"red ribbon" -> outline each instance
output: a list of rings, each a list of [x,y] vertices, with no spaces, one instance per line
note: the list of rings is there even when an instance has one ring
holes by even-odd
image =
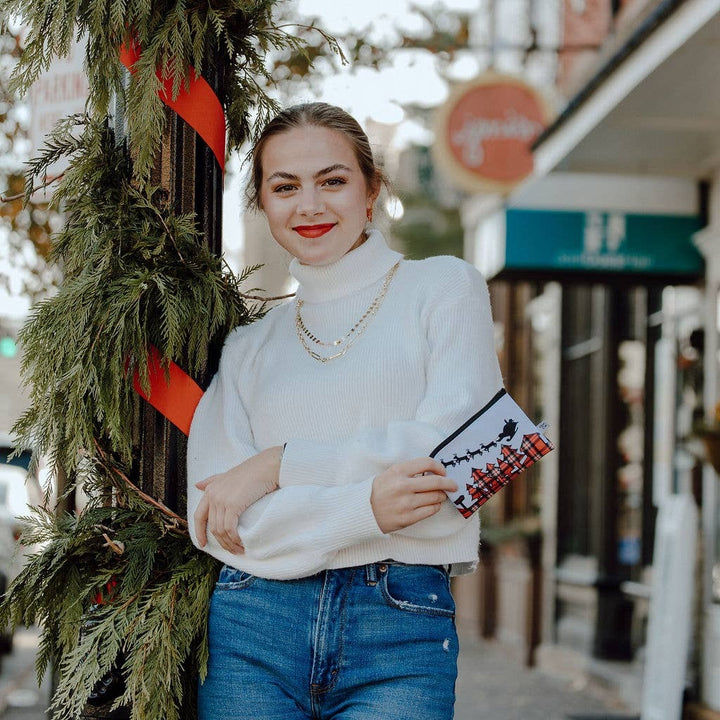
[[[104,589],[97,589],[93,597],[93,603],[96,605],[103,605],[108,601],[112,600],[114,594],[114,590],[117,585],[117,579],[113,578],[105,584]]]
[[[207,144],[215,156],[220,168],[224,173],[225,157],[225,120],[223,108],[217,96],[205,79],[195,73],[194,69],[190,67],[190,78],[188,83],[181,86],[177,95],[173,100],[173,80],[157,74],[164,87],[158,92],[161,100],[188,123]],[[175,363],[171,361],[167,371],[162,367],[160,353],[152,346],[148,360],[148,371],[150,392],[146,395],[141,386],[138,372],[133,379],[134,388],[139,394],[185,434],[188,436],[193,414],[204,392],[196,382]],[[120,61],[132,73],[141,53],[139,44],[132,39],[120,47]]]
[[[207,144],[213,152],[222,171],[224,172],[225,158],[225,120],[223,108],[217,96],[205,79],[195,73],[194,69],[190,68],[189,84],[183,83],[175,99],[173,99],[173,78],[163,78],[158,71],[157,75],[163,84],[163,88],[159,93],[161,100],[187,122]],[[140,58],[140,47],[135,41],[131,40],[120,47],[120,61],[133,74],[136,61]]]
[[[146,395],[141,386],[138,372],[136,371],[133,380],[133,385],[138,394],[147,401],[187,436],[195,410],[204,392],[200,386],[174,362],[170,362],[168,371],[162,366],[160,353],[155,347],[151,347],[148,359],[148,373],[150,388],[150,392]]]

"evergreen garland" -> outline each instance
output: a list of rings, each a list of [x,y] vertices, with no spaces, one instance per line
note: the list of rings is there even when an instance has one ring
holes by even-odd
[[[191,68],[198,74],[215,69],[208,67],[208,59],[216,53],[217,61],[227,72],[221,100],[226,114],[230,151],[239,147],[251,133],[250,113],[257,110],[259,127],[277,110],[275,103],[266,95],[261,84],[272,81],[265,57],[270,48],[303,52],[304,43],[274,22],[272,12],[279,0],[216,0],[211,3],[194,0],[112,0],[93,2],[85,0],[0,0],[0,19],[18,18],[28,29],[25,49],[13,77],[14,87],[23,92],[49,67],[54,58],[66,55],[75,39],[84,37],[87,41],[85,67],[90,87],[89,112],[94,119],[105,119],[113,94],[125,97],[129,131],[134,150],[134,171],[137,178],[147,179],[165,122],[163,105],[158,93],[162,80],[172,79],[173,98],[190,76]],[[123,85],[124,71],[119,59],[119,48],[132,37],[143,50],[126,94]],[[341,54],[336,41],[320,31],[333,50]]]
[[[237,287],[245,279],[223,271],[222,261],[201,243],[193,215],[175,215],[167,205],[164,190],[150,186],[139,189],[133,184],[129,152],[117,144],[109,127],[85,117],[72,117],[48,137],[46,150],[30,164],[29,181],[60,157],[67,154],[73,158],[52,199],[61,204],[68,210],[66,227],[55,237],[51,258],[64,266],[64,281],[57,295],[38,304],[18,336],[24,350],[23,373],[30,386],[30,406],[14,429],[34,453],[45,454],[71,474],[84,454],[92,449],[96,438],[107,438],[108,447],[127,465],[132,460],[132,377],[137,369],[144,388],[148,390],[148,346],[153,344],[164,358],[185,358],[189,374],[197,375],[207,360],[207,347],[234,327],[251,321],[255,315],[245,305]]]
[[[77,718],[93,688],[121,653],[125,692],[119,702],[131,706],[133,720],[180,719],[187,695],[204,671],[207,656],[206,623],[209,598],[218,570],[216,561],[192,547],[185,520],[136,488],[125,475],[132,458],[133,398],[132,376],[136,369],[147,388],[147,358],[150,345],[155,345],[163,358],[187,358],[187,369],[194,374],[207,362],[208,347],[221,341],[232,327],[250,322],[263,313],[263,306],[247,307],[238,287],[247,276],[234,277],[200,241],[193,216],[174,215],[161,188],[135,186],[128,149],[117,143],[108,125],[80,115],[67,120],[52,133],[41,156],[30,164],[28,183],[62,155],[72,159],[53,197],[68,210],[68,222],[54,241],[52,258],[64,266],[65,279],[57,294],[39,304],[19,335],[24,349],[23,372],[31,387],[30,408],[15,425],[20,444],[48,457],[68,473],[71,486],[82,487],[91,499],[81,514],[58,516],[51,510],[36,509],[20,542],[37,550],[11,586],[0,610],[0,624],[37,623],[43,628],[37,667],[40,677],[52,660],[60,673],[52,704],[59,720]],[[115,584],[105,603],[98,605],[93,598],[112,580]]]
[[[125,691],[115,705],[130,704],[134,720],[195,718],[192,701],[198,676],[203,677],[207,658],[207,608],[218,570],[216,560],[193,549],[182,521],[170,513],[160,512],[136,491],[119,470],[88,460],[83,487],[91,499],[82,514],[57,516],[52,512],[37,508],[22,541],[29,545],[43,544],[14,581],[4,605],[4,618],[14,623],[42,624],[41,644],[36,664],[39,679],[54,661],[58,680],[51,706],[55,720],[70,720],[78,717],[96,683],[114,667],[120,652]],[[110,587],[101,605],[97,603],[96,593],[104,585]],[[108,505],[108,492],[111,487],[114,503]]]

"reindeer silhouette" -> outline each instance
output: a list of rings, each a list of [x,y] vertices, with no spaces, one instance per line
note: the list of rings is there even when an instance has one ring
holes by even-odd
[[[501,432],[498,436],[497,439],[498,442],[504,439],[511,440],[517,430],[518,425],[517,421],[510,419],[506,419],[504,422],[504,426]]]
[[[467,455],[468,459],[471,459],[482,453],[482,449],[478,448],[477,450],[473,451],[467,449]]]
[[[464,461],[468,461],[470,459],[466,456],[458,457],[457,453],[456,452],[453,457],[453,460],[454,458],[456,464],[459,464]]]
[[[497,443],[496,441],[492,441],[484,445],[483,443],[480,447],[480,448],[483,453],[488,452],[491,448],[496,447],[497,447]]]
[[[453,460],[446,461],[440,460],[441,463],[445,468],[450,467],[454,467],[457,463]]]

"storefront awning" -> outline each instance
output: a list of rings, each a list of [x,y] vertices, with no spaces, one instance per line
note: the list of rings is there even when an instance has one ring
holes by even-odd
[[[537,176],[542,176],[552,171],[636,174],[706,178],[720,165],[720,81],[717,64],[717,48],[720,41],[720,0],[663,0],[638,31],[646,34],[639,43],[631,37],[598,71],[584,89],[536,142],[534,155]]]

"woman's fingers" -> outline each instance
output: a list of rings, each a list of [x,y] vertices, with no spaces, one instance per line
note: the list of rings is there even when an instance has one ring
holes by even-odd
[[[416,477],[411,477],[409,481],[414,492],[421,493],[437,490],[447,491],[451,492],[457,490],[457,485],[455,481],[447,477],[434,474],[428,474]]]
[[[240,554],[244,552],[244,547],[237,531],[239,515],[215,503],[210,502],[206,494],[201,499],[194,515],[194,519],[198,544],[203,548],[207,543],[207,534],[209,530],[223,548],[231,552]]]
[[[222,531],[220,523],[220,510],[216,503],[210,503],[210,508],[208,520],[208,531],[222,544],[220,536]]]
[[[220,505],[214,505],[214,512],[211,516],[209,527],[210,531],[222,547],[230,552],[240,552],[242,545],[237,530],[238,516],[232,512]]]
[[[231,552],[245,552],[237,530],[239,518],[246,509],[266,495],[277,489],[282,449],[281,445],[263,451],[222,473],[211,476],[196,483],[196,487],[204,493],[195,516],[198,544],[203,548],[207,542],[207,533],[210,532],[223,548]]]
[[[446,470],[442,464],[429,457],[419,457],[409,460],[400,462],[393,465],[392,468],[399,473],[408,476],[421,475],[427,473],[442,476],[446,476]]]
[[[436,514],[442,508],[443,502],[432,504],[424,505],[417,508],[413,513],[413,519],[412,524],[428,518]]]
[[[431,506],[436,505],[440,506],[447,498],[447,496],[443,490],[434,490],[421,493],[416,493],[414,497],[416,508]]]
[[[235,553],[242,553],[244,549],[237,530],[239,516],[226,508],[224,515],[222,538],[221,544],[228,550]]]
[[[194,514],[194,520],[198,544],[203,548],[207,543],[207,528],[209,511],[207,497],[203,495]]]
[[[378,525],[383,532],[391,532],[413,524],[433,515],[438,512],[447,498],[446,492],[457,491],[457,483],[446,476],[444,467],[433,459],[426,457],[395,463],[375,478],[371,495],[371,505]]]
[[[211,476],[209,477],[194,484],[196,485],[194,486],[201,490],[206,490],[206,489],[216,476]]]

